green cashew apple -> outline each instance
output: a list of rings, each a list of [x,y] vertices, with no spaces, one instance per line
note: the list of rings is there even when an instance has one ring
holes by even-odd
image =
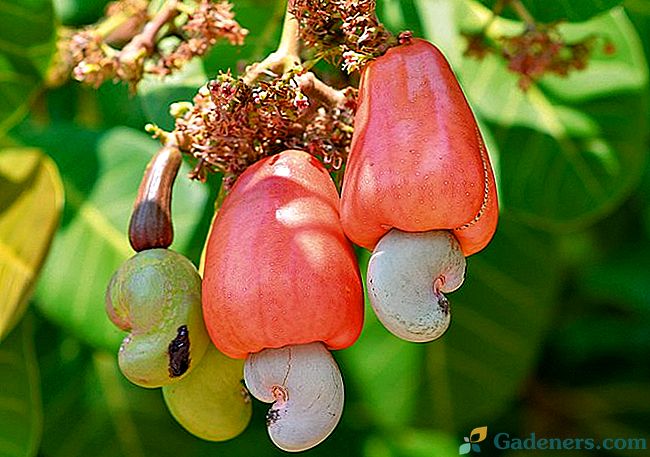
[[[222,354],[214,346],[210,345],[201,361],[189,375],[180,381],[163,387],[164,399],[172,415],[187,431],[205,440],[220,441],[231,439],[241,433],[250,421],[252,411],[250,398],[242,383],[244,360],[232,359]]]
[[[182,378],[200,361],[206,349],[209,339],[203,322],[201,306],[201,279],[194,265],[182,255],[166,249],[152,249],[140,252],[125,262],[112,277],[106,293],[106,311],[112,322],[121,329],[129,332],[123,341],[119,351],[118,360],[121,371],[132,382],[143,387],[161,387]]]

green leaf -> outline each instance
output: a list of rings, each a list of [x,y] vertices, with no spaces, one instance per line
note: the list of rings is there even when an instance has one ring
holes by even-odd
[[[411,429],[397,429],[397,431],[389,434],[378,436],[374,436],[367,441],[365,449],[364,455],[368,457],[457,457],[459,454],[459,446],[458,442],[448,435],[439,431],[435,431]]]
[[[616,9],[585,24],[565,27],[573,34],[599,33],[604,29],[620,51],[615,58],[596,55],[592,65],[585,72],[576,74],[567,79],[548,78],[523,93],[517,86],[517,77],[506,69],[504,61],[500,57],[489,56],[481,61],[462,59],[456,67],[468,97],[479,115],[495,125],[494,134],[500,146],[502,174],[500,184],[502,205],[530,225],[547,230],[564,231],[583,227],[612,211],[630,192],[639,180],[647,152],[644,148],[648,89],[646,63],[635,31],[621,9]],[[470,28],[486,22],[485,11],[471,3],[462,3],[456,12]],[[489,30],[497,36],[513,25],[509,21],[497,20]],[[621,78],[611,76],[620,73]]]
[[[369,306],[366,311],[366,322],[360,339],[354,346],[336,354],[343,362],[345,372],[350,373],[348,382],[361,398],[363,407],[375,425],[385,430],[393,430],[409,425],[424,425],[454,432],[466,432],[478,424],[488,422],[502,412],[514,398],[533,365],[544,333],[547,328],[559,280],[557,260],[554,255],[554,246],[549,236],[533,232],[506,216],[502,216],[495,238],[486,250],[468,259],[467,277],[464,286],[449,296],[453,317],[451,327],[441,340],[426,344],[407,343],[396,338],[380,325]],[[361,250],[359,267],[365,276],[369,254]]]
[[[39,374],[34,348],[32,319],[25,319],[0,345],[0,384],[2,388],[0,395],[0,454],[4,457],[30,457],[36,455],[41,437],[42,427],[42,407],[40,395]]]
[[[620,252],[610,256],[606,261],[584,267],[579,277],[578,286],[583,294],[592,300],[609,301],[650,314],[650,247],[646,244],[624,252]]]
[[[52,5],[49,0],[0,0],[0,97],[3,101],[0,105],[0,137],[25,114],[28,104],[39,91],[43,78],[55,49],[55,29]]]
[[[37,289],[37,305],[46,316],[95,346],[115,349],[123,336],[108,319],[104,310],[104,295],[109,279],[122,262],[133,254],[129,245],[127,235],[128,222],[139,184],[147,163],[159,145],[144,134],[126,128],[118,128],[103,132],[90,132],[63,125],[40,131],[26,124],[21,131],[24,140],[39,145],[53,157],[60,169],[66,193],[66,203],[62,226],[55,239]],[[183,167],[176,182],[172,207],[176,242],[171,247],[183,254],[194,247],[190,245],[206,204],[207,189],[199,183],[186,179],[187,167]]]
[[[71,26],[79,26],[89,24],[97,21],[103,14],[105,7],[109,0],[53,0],[54,5],[57,15],[63,24]]]
[[[495,237],[486,250],[469,258],[465,284],[456,292],[448,296],[453,316],[450,328],[441,339],[424,346],[427,353],[427,380],[419,410],[421,423],[446,430],[464,433],[482,423],[489,423],[506,409],[514,399],[533,366],[547,327],[558,287],[559,271],[554,245],[547,236],[529,230],[506,215],[502,215]]]
[[[39,151],[34,149],[7,148],[0,151],[0,297],[0,341],[7,335],[23,314],[58,224],[63,202],[63,188],[57,169],[53,162]]]
[[[279,42],[281,28],[287,3],[283,0],[238,0],[234,5],[235,18],[242,26],[250,31],[243,46],[233,46],[224,40],[219,41],[203,60],[205,71],[209,78],[213,78],[220,71],[232,70],[236,75],[249,64],[261,60],[276,48]]]
[[[169,113],[170,103],[181,101],[191,101],[196,94],[198,88],[206,83],[207,78],[200,59],[195,59],[186,64],[181,70],[163,78],[148,76],[138,86],[138,98],[145,114],[150,121],[167,130],[174,129],[174,120]]]
[[[558,1],[536,0],[520,0],[525,7],[537,21],[542,22],[570,21],[573,22],[583,21],[623,3],[623,0],[562,0]],[[480,1],[492,9],[497,1],[497,0],[482,0]],[[514,15],[511,9],[506,11],[506,14],[511,17]]]

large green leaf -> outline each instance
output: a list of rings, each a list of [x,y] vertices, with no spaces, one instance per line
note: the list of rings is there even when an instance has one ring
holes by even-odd
[[[364,456],[369,457],[456,457],[459,455],[458,448],[458,443],[448,435],[439,431],[408,429],[401,428],[390,434],[377,435],[368,440],[366,444]]]
[[[40,395],[39,374],[34,348],[32,319],[25,319],[9,336],[0,346],[0,384],[2,388],[0,395],[0,454],[4,457],[30,457],[36,455],[41,437],[42,427],[42,408]]]
[[[55,31],[53,11],[51,1],[47,0],[0,0],[0,99],[0,136],[26,113],[27,104],[39,90],[42,79],[55,49]]]
[[[166,409],[160,389],[142,389],[128,382],[119,372],[115,354],[92,349],[52,325],[41,325],[37,338],[39,359],[42,373],[44,416],[45,420],[41,454],[50,457],[85,457],[89,455],[100,457],[173,457],[234,456],[278,457],[287,455],[271,443],[266,430],[265,415],[268,405],[255,401],[252,423],[241,435],[229,441],[220,443],[207,442],[194,437],[177,424]],[[357,449],[365,439],[354,422],[347,422],[345,414],[342,423],[327,440],[306,455],[326,457],[334,455],[359,455]]]
[[[495,56],[489,56],[482,60],[460,59],[455,66],[472,105],[480,116],[497,125],[494,132],[501,154],[502,179],[500,183],[502,203],[518,217],[536,227],[551,230],[568,230],[584,226],[605,215],[618,205],[638,182],[647,155],[644,147],[646,123],[646,116],[630,116],[629,113],[643,113],[647,108],[647,66],[636,32],[621,9],[616,9],[585,24],[566,26],[567,33],[580,36],[605,30],[619,51],[614,58],[596,54],[589,69],[565,79],[549,77],[523,93],[517,86],[517,77],[506,69],[504,60]],[[461,17],[465,28],[474,29],[487,20],[484,9],[471,1],[457,4],[456,16]],[[513,27],[510,21],[496,20],[489,32],[497,36]]]
[[[164,129],[171,130],[174,126],[173,118],[169,113],[170,103],[181,101],[191,101],[196,94],[198,88],[205,84],[207,79],[200,59],[194,59],[186,64],[182,69],[169,76],[162,78],[154,76],[147,76],[138,86],[138,98],[143,109],[150,122],[155,123]]]
[[[521,2],[537,21],[542,22],[570,21],[572,22],[583,21],[587,19],[623,3],[623,0],[558,0],[554,1],[542,0],[521,0]],[[497,0],[481,0],[481,2],[492,8],[497,2]],[[506,10],[505,14],[512,17],[513,13],[512,10]]]
[[[52,320],[69,329],[93,345],[115,349],[122,336],[109,321],[104,310],[104,293],[110,277],[123,261],[132,255],[127,238],[127,227],[132,207],[145,166],[159,145],[144,134],[124,128],[95,133],[61,125],[42,131],[27,125],[20,129],[24,140],[39,145],[51,155],[59,167],[65,187],[66,203],[62,227],[56,237],[37,288],[37,303],[41,311]],[[171,248],[184,253],[192,248],[190,244],[196,227],[201,218],[206,201],[207,189],[197,182],[190,182],[186,177],[187,167],[180,170],[174,191],[172,210],[175,232],[175,241]]]
[[[647,244],[632,248],[615,256],[611,256],[606,261],[586,266],[580,274],[578,284],[582,293],[588,298],[602,300],[608,300],[650,314],[650,248]]]
[[[441,340],[426,345],[427,380],[419,408],[419,418],[422,424],[456,432],[467,432],[469,428],[488,423],[507,408],[514,399],[535,362],[543,336],[547,328],[558,287],[559,271],[553,243],[547,236],[530,231],[507,216],[502,216],[494,239],[486,250],[469,258],[466,281],[459,291],[449,296],[453,317],[451,327]]]
[[[0,150],[0,297],[0,342],[4,338],[20,318],[25,308],[57,227],[63,203],[63,190],[58,171],[52,161],[38,150],[13,148]]]

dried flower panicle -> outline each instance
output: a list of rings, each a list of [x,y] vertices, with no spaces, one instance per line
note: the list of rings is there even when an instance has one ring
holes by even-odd
[[[353,134],[353,122],[356,109],[356,99],[358,91],[350,87],[345,90],[345,101],[342,105],[330,108],[322,107],[318,108],[315,116],[306,126],[302,135],[292,147],[302,148],[321,159],[324,164],[334,171],[341,170],[346,161]]]
[[[594,37],[590,37],[579,42],[571,44],[566,43],[561,35],[553,25],[527,30],[521,35],[501,38],[502,46],[502,55],[508,62],[508,69],[520,75],[519,86],[524,90],[528,89],[533,82],[548,73],[565,76],[572,70],[582,70],[586,68],[593,47]]]
[[[127,82],[133,90],[145,74],[166,75],[180,68],[192,58],[203,55],[220,39],[225,39],[234,45],[241,45],[248,31],[235,21],[231,3],[224,1],[202,0],[185,4],[182,0],[169,0],[151,17],[147,11],[149,4],[144,0],[119,0],[108,5],[105,18],[98,23],[61,38],[56,69],[52,71],[52,81],[61,81],[60,76],[67,68],[76,80],[97,87],[109,80]],[[181,39],[174,49],[164,53],[158,44],[167,36],[174,36]],[[185,16],[180,14],[191,8],[191,13]],[[185,18],[184,23],[177,23],[179,18]]]
[[[155,67],[157,72],[161,74],[168,74],[181,67],[186,62],[195,57],[204,55],[221,39],[227,39],[231,45],[243,45],[248,30],[242,28],[234,18],[234,14],[231,3],[225,2],[216,3],[209,0],[203,0],[195,11],[190,15],[186,24],[182,27],[184,39],[171,53],[161,56]]]
[[[116,72],[116,59],[110,53],[103,41],[103,37],[94,30],[84,30],[73,35],[70,40],[69,44],[70,54],[74,66],[72,72],[74,78],[87,84],[97,88],[105,81],[114,77]]]
[[[591,36],[575,43],[567,43],[557,29],[557,24],[538,26],[528,27],[521,34],[512,36],[502,36],[493,41],[488,40],[484,32],[463,34],[467,41],[467,46],[463,55],[475,58],[480,60],[490,53],[501,55],[507,62],[507,66],[509,70],[519,75],[518,84],[522,90],[527,90],[531,84],[547,74],[555,74],[561,76],[567,76],[571,71],[586,69],[596,41],[596,36]]]
[[[507,66],[509,70],[519,75],[518,85],[525,91],[536,81],[548,73],[566,77],[571,71],[585,69],[591,56],[597,37],[593,35],[574,43],[567,43],[558,27],[560,23],[538,23],[521,0],[505,0],[495,3],[492,18],[479,33],[462,33],[468,43],[463,55],[481,60],[487,55],[491,53],[502,56],[507,62]],[[497,37],[493,39],[488,38],[487,31],[505,7],[509,7],[525,25],[524,30],[518,35]],[[610,43],[606,42],[604,49],[606,55]]]
[[[378,20],[375,12],[376,0],[292,0],[290,4],[290,11],[299,21],[301,38],[307,47],[315,50],[317,55],[332,59],[341,59],[343,69],[349,72],[359,69],[366,62],[386,52],[389,47],[395,44],[395,39]],[[332,51],[336,51],[336,55],[332,55]]]
[[[191,177],[203,180],[207,171],[224,173],[224,187],[229,188],[240,174],[251,164],[266,156],[272,155],[288,148],[298,148],[307,150],[332,165],[340,166],[347,152],[351,138],[354,100],[354,92],[347,95],[344,105],[331,107],[314,105],[303,92],[295,77],[297,70],[284,75],[258,81],[252,87],[228,73],[222,74],[199,90],[191,105],[184,104],[180,110],[176,110],[175,128],[172,134],[177,146],[184,152],[196,158],[197,163]]]

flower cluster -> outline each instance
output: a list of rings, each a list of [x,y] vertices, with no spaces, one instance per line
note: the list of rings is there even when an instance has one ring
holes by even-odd
[[[526,91],[532,83],[546,74],[555,74],[561,76],[567,76],[572,70],[582,70],[586,68],[593,49],[596,37],[591,36],[574,43],[567,43],[558,30],[556,25],[549,24],[526,28],[523,33],[513,36],[500,36],[495,43],[491,43],[483,33],[471,34],[466,34],[467,44],[465,55],[481,59],[489,53],[499,53],[507,62],[508,69],[513,72],[519,74],[519,86]]]
[[[254,85],[248,85],[240,78],[235,78],[229,73],[222,74],[201,88],[191,103],[176,104],[171,110],[176,119],[174,131],[167,135],[154,128],[152,132],[162,137],[163,143],[171,139],[180,150],[197,158],[197,164],[190,176],[196,179],[204,179],[207,171],[224,172],[224,186],[229,188],[237,177],[250,165],[262,158],[289,148],[298,148],[307,150],[335,169],[341,167],[346,156],[351,139],[355,94],[353,90],[335,91],[336,97],[333,104],[324,103],[313,91],[313,82],[297,69],[284,75],[257,81]]]
[[[319,158],[333,172],[337,181],[341,178],[340,173],[347,159],[353,132],[353,123],[356,106],[356,99],[357,91],[349,87],[344,93],[345,99],[343,104],[332,108],[320,107],[311,121],[305,126],[302,136],[296,139],[296,144],[290,143],[292,148],[303,149]]]
[[[59,42],[59,56],[49,78],[54,84],[64,82],[63,75],[70,74],[78,81],[97,87],[109,80],[127,82],[133,90],[146,73],[166,75],[179,68],[194,57],[203,55],[222,37],[234,45],[241,45],[248,32],[235,21],[231,3],[224,1],[201,0],[196,4],[185,3],[181,0],[167,0],[155,14],[149,15],[149,3],[144,0],[120,0],[109,5],[104,19],[98,23],[77,31],[65,31]],[[170,49],[162,43],[168,44],[170,39],[176,42]]]
[[[519,36],[502,38],[503,44],[503,55],[508,61],[508,68],[512,71],[520,74],[519,84],[522,89],[527,89],[533,81],[548,73],[565,76],[572,70],[582,70],[586,68],[593,46],[594,36],[572,44],[567,43],[553,26],[542,29],[528,31]]]
[[[156,65],[157,71],[162,74],[168,74],[181,67],[186,62],[197,56],[203,56],[221,39],[227,39],[231,45],[243,45],[245,36],[249,33],[246,29],[241,28],[235,19],[232,10],[232,5],[226,2],[214,3],[203,0],[199,6],[189,17],[187,22],[182,28],[185,35],[183,40],[170,54],[162,55]]]
[[[300,23],[300,35],[307,48],[314,49],[317,55],[335,59],[342,58],[342,66],[344,70],[351,72],[358,69],[366,62],[382,54],[391,46],[395,44],[395,39],[379,21],[375,13],[376,1],[372,0],[360,0],[356,1],[346,0],[292,0],[290,4],[290,10]]]

